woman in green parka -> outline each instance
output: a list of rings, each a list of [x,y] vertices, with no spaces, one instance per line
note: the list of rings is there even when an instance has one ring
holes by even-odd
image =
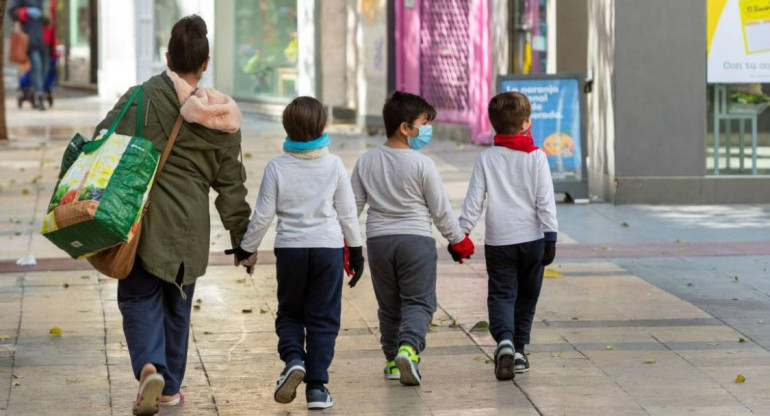
[[[150,194],[148,210],[144,217],[136,262],[130,275],[118,283],[118,305],[123,317],[123,327],[134,373],[140,385],[133,409],[133,415],[153,415],[162,406],[180,405],[185,399],[180,390],[186,366],[191,306],[196,279],[205,274],[210,247],[209,191],[212,187],[218,194],[215,204],[224,226],[230,233],[232,247],[238,247],[248,225],[251,211],[246,201],[245,172],[241,162],[241,114],[231,98],[212,89],[198,89],[197,85],[209,63],[209,49],[206,24],[198,15],[183,18],[174,25],[168,46],[167,62],[170,69],[143,82],[144,97],[141,107],[134,103],[118,125],[117,133],[134,135],[137,108],[142,108],[143,136],[152,141],[159,152],[163,150],[177,118],[181,114],[185,120],[165,166]],[[126,92],[97,128],[95,135],[108,127],[132,94],[134,87]]]

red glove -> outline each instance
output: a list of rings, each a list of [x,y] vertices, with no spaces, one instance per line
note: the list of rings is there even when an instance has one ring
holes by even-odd
[[[470,258],[474,253],[475,248],[473,243],[467,234],[466,236],[461,242],[454,244],[449,244],[448,250],[452,256],[454,260],[458,262],[459,264],[463,264],[463,259]]]

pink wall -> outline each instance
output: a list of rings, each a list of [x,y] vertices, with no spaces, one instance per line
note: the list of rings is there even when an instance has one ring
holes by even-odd
[[[485,144],[491,143],[491,129],[488,121],[486,108],[490,97],[491,86],[494,79],[491,70],[490,24],[489,13],[489,0],[458,0],[470,2],[468,80],[469,107],[467,111],[450,110],[438,108],[438,121],[466,125],[471,128],[471,139],[474,143]],[[396,85],[399,90],[420,94],[421,90],[420,45],[421,37],[421,7],[442,7],[441,1],[431,0],[414,0],[414,8],[405,8],[405,0],[396,0]]]

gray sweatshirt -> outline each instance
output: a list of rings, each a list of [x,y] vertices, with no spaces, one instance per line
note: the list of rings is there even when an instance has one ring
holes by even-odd
[[[459,242],[466,236],[459,226],[448,198],[444,190],[436,165],[429,157],[410,149],[396,149],[380,145],[361,156],[353,171],[351,181],[359,216],[363,210],[365,205],[369,205],[366,227],[367,238],[388,235],[409,234],[432,237],[431,220],[440,232],[452,245]]]
[[[241,245],[244,250],[255,253],[274,217],[278,215],[277,234],[274,247],[279,248],[343,248],[343,236],[349,247],[361,247],[362,243],[350,182],[343,164],[338,156],[330,154],[314,160],[300,160],[286,153],[270,161],[266,167],[260,188],[255,210]]]

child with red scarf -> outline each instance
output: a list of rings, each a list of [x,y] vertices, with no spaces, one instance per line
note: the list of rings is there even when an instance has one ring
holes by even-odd
[[[487,301],[491,334],[497,343],[495,354],[495,375],[498,380],[514,379],[515,373],[529,372],[529,363],[524,350],[530,339],[530,334],[543,277],[544,267],[554,261],[558,226],[552,180],[546,155],[535,146],[530,131],[532,125],[530,103],[526,96],[517,92],[505,92],[494,96],[487,107],[490,121],[496,133],[493,147],[480,153],[476,160],[459,222],[463,231],[468,234],[475,226],[482,212],[484,199],[488,199],[486,218],[485,255],[489,280]]]

